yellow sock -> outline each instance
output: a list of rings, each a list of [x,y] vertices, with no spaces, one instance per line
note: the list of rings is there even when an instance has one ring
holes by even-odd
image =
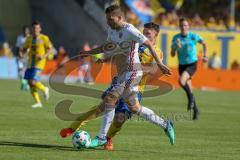
[[[81,115],[71,124],[70,128],[74,130],[77,130],[91,120],[95,119],[100,116],[102,115],[102,113],[99,108],[98,106],[93,106],[95,107],[92,107],[89,111],[81,113],[80,113]]]
[[[45,92],[45,86],[40,82],[36,82],[35,86],[37,86],[35,87],[43,92]]]
[[[36,88],[34,87],[30,87],[30,91],[36,103],[41,103],[39,95]]]
[[[108,138],[112,138],[118,134],[122,127],[116,127],[115,123],[113,121],[108,131],[107,136]]]

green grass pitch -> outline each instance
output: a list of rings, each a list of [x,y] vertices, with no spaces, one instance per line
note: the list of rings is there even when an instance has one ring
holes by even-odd
[[[171,146],[168,139],[164,134],[163,130],[149,122],[143,121],[135,117],[126,123],[119,135],[114,139],[115,150],[111,152],[100,149],[87,149],[80,151],[73,148],[71,142],[71,138],[62,139],[58,134],[61,128],[69,126],[70,122],[63,121],[57,118],[55,114],[55,107],[58,102],[64,99],[68,99],[75,100],[70,110],[75,113],[85,111],[90,107],[98,103],[98,99],[90,98],[79,96],[64,95],[51,90],[50,98],[48,102],[43,102],[44,108],[32,109],[31,106],[33,100],[29,93],[20,91],[18,81],[4,80],[0,80],[0,160],[28,160],[32,159],[41,160],[71,160],[75,159],[92,160],[97,159],[116,160],[120,159],[137,160],[168,159],[169,160],[204,160],[217,159],[219,160],[232,159],[236,160],[240,158],[240,92],[230,92],[218,91],[212,92],[196,90],[195,95],[201,111],[201,118],[197,121],[190,120],[191,116],[186,110],[186,97],[182,90],[176,90],[164,95],[158,97],[143,99],[143,105],[148,106],[158,113],[161,113],[165,117],[173,119],[175,124],[175,145]],[[93,138],[97,133],[100,127],[101,120],[100,118],[87,124],[82,129],[88,131]],[[99,85],[95,87],[104,89],[106,86]]]

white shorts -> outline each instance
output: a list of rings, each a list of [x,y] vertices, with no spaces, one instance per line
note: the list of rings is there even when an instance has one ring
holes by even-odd
[[[26,67],[25,61],[22,59],[18,59],[17,61],[18,69],[25,69]]]
[[[120,97],[118,98],[122,98],[126,101],[130,101],[129,100],[128,98],[133,96],[134,97],[133,95],[137,96],[137,94],[139,91],[139,87],[138,87],[141,80],[143,74],[142,71],[139,71],[135,70],[137,71],[125,72],[117,77],[117,79],[114,84],[111,85],[113,86],[109,93],[118,93]]]

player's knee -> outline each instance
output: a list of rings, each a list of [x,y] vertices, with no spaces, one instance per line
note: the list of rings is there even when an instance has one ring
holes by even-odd
[[[36,84],[34,80],[28,80],[28,82],[29,86],[34,87],[35,85]]]
[[[141,111],[141,106],[139,105],[134,105],[129,107],[130,111],[134,114],[139,113],[140,109]]]
[[[186,80],[182,79],[184,78],[179,78],[179,83],[181,86],[185,86],[186,84]]]
[[[139,102],[137,97],[133,96],[131,97],[129,97],[126,101],[126,103],[130,106],[135,106],[139,105]]]
[[[117,96],[116,96],[112,94],[109,94],[104,97],[104,101],[106,104],[110,104],[115,105],[117,101]]]
[[[110,109],[115,108],[115,105],[118,99],[118,97],[112,94],[109,94],[105,96],[103,101],[105,108],[105,109],[109,110]]]
[[[123,125],[127,118],[126,114],[124,113],[117,113],[115,116],[114,123],[117,128],[119,128]]]
[[[126,101],[129,107],[130,111],[134,114],[138,113],[141,109],[141,106],[137,98],[131,98],[129,99],[127,100],[129,101]]]

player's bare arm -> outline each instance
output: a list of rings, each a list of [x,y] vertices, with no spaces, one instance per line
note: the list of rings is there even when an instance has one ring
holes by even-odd
[[[96,48],[92,49],[89,51],[81,51],[80,50],[79,55],[84,56],[96,55],[96,54],[108,52],[114,50],[116,48],[116,44],[115,44],[111,42],[106,41],[104,44]]]
[[[84,56],[88,56],[97,54],[105,52],[104,51],[104,46],[106,45],[102,45],[98,47],[90,50],[88,51],[81,51],[80,50],[79,55]]]
[[[177,39],[175,45],[174,46],[171,50],[171,56],[174,57],[175,57],[176,53],[177,53],[177,49],[180,48],[181,48],[181,44],[180,39]]]
[[[23,54],[21,49],[18,47],[16,49],[17,56],[21,58],[23,58]]]
[[[18,56],[21,58],[25,57],[24,56],[23,50],[19,49],[18,52]]]
[[[149,40],[146,40],[144,43],[144,45],[146,45],[150,51],[150,52],[155,60],[159,68],[163,73],[163,74],[167,75],[171,75],[171,72],[169,68],[163,64],[161,59],[157,54],[152,44]]]
[[[44,59],[48,57],[50,54],[54,52],[53,48],[52,47],[48,49],[47,50],[46,54],[40,57],[40,59]]]
[[[25,55],[29,52],[29,48],[24,48],[19,51],[20,55],[19,55],[22,59],[24,56]]]
[[[111,58],[102,58],[100,59],[99,59],[95,62],[98,63],[106,63],[111,61]]]
[[[203,56],[202,60],[203,62],[207,62],[208,61],[207,52],[207,46],[205,42],[203,41],[198,42],[202,45],[203,51]]]
[[[36,55],[36,57],[40,60],[47,58],[52,52],[53,54],[53,48],[52,47],[46,50],[46,54],[42,55]]]
[[[177,48],[172,48],[171,51],[171,56],[174,57],[175,57]]]

